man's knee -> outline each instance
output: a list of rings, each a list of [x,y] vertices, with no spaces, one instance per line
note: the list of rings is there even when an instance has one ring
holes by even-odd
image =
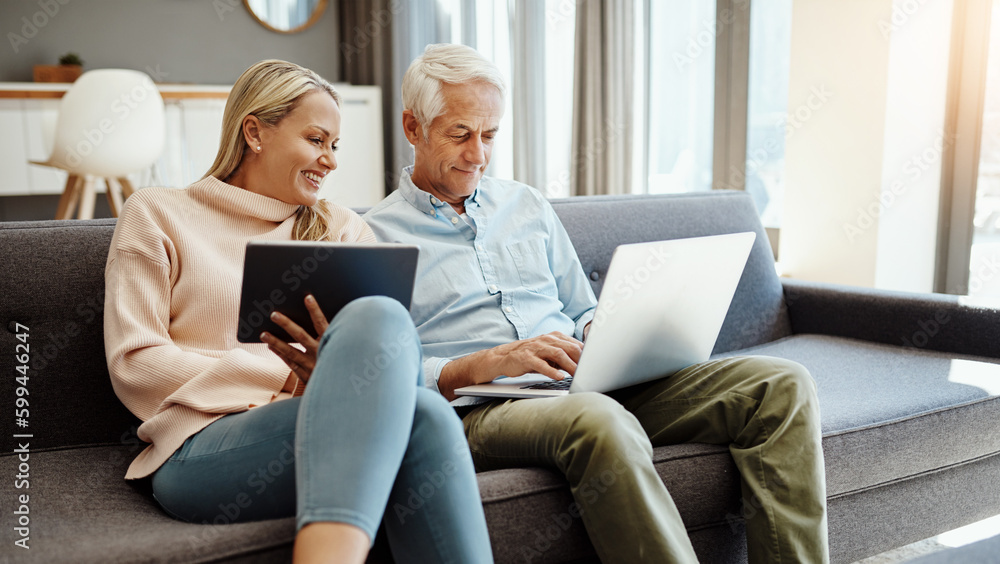
[[[592,456],[610,457],[625,463],[639,459],[650,460],[652,455],[652,446],[645,432],[636,417],[625,409],[616,401],[603,394],[593,393],[582,393],[567,396],[558,400],[568,422],[561,450],[571,452],[588,453]]]
[[[778,358],[769,358],[777,383],[782,389],[787,390],[790,395],[802,401],[812,402],[816,400],[816,383],[806,367],[794,361]]]
[[[792,391],[797,395],[815,396],[816,384],[808,370],[798,362],[782,358],[763,356],[750,356],[739,359],[741,369],[733,374],[741,381],[754,386],[761,385],[772,386],[779,389]]]
[[[756,370],[759,375],[764,392],[762,399],[764,406],[763,411],[783,414],[783,417],[792,417],[797,419],[805,417],[819,424],[819,406],[816,383],[807,369],[799,363],[786,359],[770,357],[757,357],[755,361],[760,365]]]

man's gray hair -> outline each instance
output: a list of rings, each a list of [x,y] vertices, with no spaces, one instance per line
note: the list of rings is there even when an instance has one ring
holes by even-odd
[[[426,47],[424,53],[413,61],[405,73],[402,83],[402,100],[404,110],[411,110],[427,136],[427,128],[435,118],[444,112],[444,103],[441,87],[441,83],[458,84],[482,81],[496,87],[500,94],[502,108],[506,97],[507,89],[505,79],[497,66],[474,49],[464,45],[454,44],[431,44]]]

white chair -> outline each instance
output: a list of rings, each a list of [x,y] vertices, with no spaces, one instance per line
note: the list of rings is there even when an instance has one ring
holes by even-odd
[[[149,168],[163,152],[165,123],[163,100],[150,76],[138,71],[121,69],[100,69],[83,73],[61,99],[52,152],[46,162],[30,161],[35,164],[59,168],[68,172],[69,176],[56,213],[56,219],[69,219],[79,204],[78,219],[89,219],[93,217],[96,184],[99,179],[105,180],[110,211],[116,218],[125,199],[135,191],[126,175]]]

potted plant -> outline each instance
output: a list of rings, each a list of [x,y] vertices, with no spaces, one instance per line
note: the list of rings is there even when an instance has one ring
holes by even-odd
[[[51,82],[72,83],[83,73],[82,68],[83,62],[77,54],[71,52],[64,55],[59,58],[59,65],[34,65],[33,72],[35,82]]]

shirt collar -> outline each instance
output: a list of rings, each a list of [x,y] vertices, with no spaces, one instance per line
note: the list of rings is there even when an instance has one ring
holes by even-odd
[[[449,204],[441,200],[429,193],[419,188],[412,181],[411,176],[413,169],[413,165],[404,168],[400,177],[397,189],[401,196],[417,209],[429,215],[436,215],[438,208],[450,208]],[[466,207],[471,203],[478,204],[479,184],[471,195],[466,198]]]

